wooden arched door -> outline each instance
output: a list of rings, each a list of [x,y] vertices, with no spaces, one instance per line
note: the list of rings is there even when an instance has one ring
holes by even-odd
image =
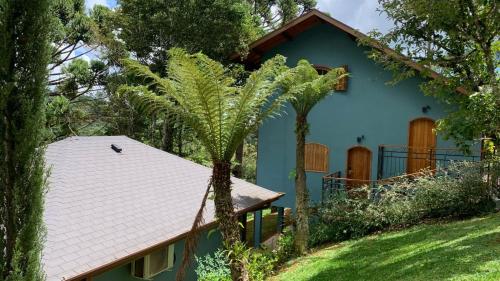
[[[348,179],[352,179],[347,182],[348,187],[355,187],[367,184],[370,179],[371,165],[371,159],[372,155],[371,151],[367,148],[362,146],[356,146],[348,149],[347,162],[346,176]]]
[[[408,151],[407,172],[409,174],[415,173],[427,168],[434,169],[436,168],[435,159],[436,137],[434,129],[435,129],[435,124],[434,120],[427,118],[419,118],[411,121],[409,125]]]

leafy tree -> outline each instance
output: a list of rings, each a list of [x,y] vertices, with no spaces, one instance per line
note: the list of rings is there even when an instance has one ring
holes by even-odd
[[[500,34],[500,21],[499,2],[495,0],[456,0],[444,1],[422,0],[379,0],[381,11],[394,21],[395,27],[388,33],[383,35],[374,31],[371,35],[383,45],[394,47],[396,51],[406,56],[403,60],[413,60],[421,67],[429,69],[422,72],[427,76],[434,76],[430,69],[444,76],[444,79],[429,79],[421,87],[426,94],[439,96],[444,102],[458,105],[458,110],[440,122],[438,127],[446,137],[454,138],[457,143],[466,148],[471,141],[482,136],[491,137],[497,146],[500,138],[499,124],[492,126],[490,118],[474,118],[474,116],[482,116],[482,106],[475,106],[480,102],[489,108],[493,107],[495,112],[500,110],[500,94],[498,84],[499,75],[498,42]],[[379,43],[375,43],[376,48],[370,53],[371,57],[396,73],[395,82],[415,75],[415,70],[403,64],[400,57],[389,52],[382,52]],[[484,85],[491,90],[480,91]],[[456,94],[458,89],[467,94]],[[488,98],[489,92],[496,98]],[[367,40],[372,46],[374,41]],[[474,98],[469,95],[475,92]]]
[[[125,61],[126,69],[145,79],[147,86],[131,86],[122,88],[121,92],[129,93],[133,101],[141,107],[148,109],[150,113],[161,111],[174,111],[181,116],[194,132],[212,159],[212,177],[192,231],[195,232],[201,222],[203,209],[210,187],[213,187],[216,215],[223,238],[227,247],[239,243],[240,239],[238,222],[234,210],[231,194],[231,160],[237,148],[251,132],[255,131],[264,118],[274,115],[286,99],[286,96],[280,96],[269,102],[276,89],[272,80],[280,72],[284,65],[284,58],[279,56],[266,62],[260,69],[252,73],[242,86],[235,86],[233,77],[227,75],[227,70],[219,63],[200,53],[190,55],[179,49],[174,49],[169,52],[168,78],[163,78],[152,72],[148,67],[132,61]],[[244,273],[243,265],[238,261],[237,257],[231,256],[231,269],[233,280],[238,280]],[[186,242],[184,261],[185,266],[196,244],[191,240]],[[183,279],[184,269],[178,272],[178,281]]]
[[[103,125],[96,109],[105,106],[102,94],[106,92],[106,87],[109,81],[110,67],[116,64],[118,56],[124,56],[125,52],[121,43],[114,38],[112,22],[112,11],[106,7],[97,5],[87,13],[85,9],[85,0],[53,0],[50,11],[51,62],[49,68],[50,72],[49,77],[50,94],[48,100],[47,125],[51,132],[50,139],[56,139],[63,138],[69,135],[88,134],[98,134],[103,132]],[[94,57],[98,51],[100,57],[89,60],[88,56]]]
[[[227,59],[228,55],[235,51],[244,50],[248,44],[262,34],[256,29],[257,23],[252,17],[248,4],[241,0],[216,0],[186,1],[178,0],[160,1],[120,0],[116,16],[116,22],[121,31],[119,36],[125,43],[128,50],[132,52],[139,61],[152,67],[152,71],[165,75],[167,52],[171,47],[181,47],[190,52],[196,52],[200,51],[215,59],[222,60]]]
[[[0,108],[2,119],[0,123],[0,156],[2,160],[0,169],[0,280],[13,281],[32,281],[44,279],[40,264],[43,235],[43,197],[45,186],[42,142],[43,138],[45,97],[47,92],[47,68],[49,60],[48,28],[49,24],[49,0],[34,0],[16,1],[0,0]]]
[[[152,70],[161,73],[166,57],[167,50],[173,47],[181,47],[190,52],[202,52],[215,59],[227,62],[229,55],[234,52],[245,52],[249,44],[264,34],[264,29],[271,30],[293,19],[303,12],[315,7],[317,1],[311,0],[214,0],[185,1],[181,0],[158,1],[120,0],[116,17],[117,25],[121,30],[119,37],[124,41],[127,47],[141,62],[158,68]]]
[[[260,19],[260,24],[263,29],[267,31],[271,31],[285,24],[300,15],[312,9],[316,6],[316,0],[246,0],[252,6],[252,14]]]
[[[264,1],[242,0],[206,0],[196,1],[174,0],[160,1],[120,0],[115,17],[115,28],[121,32],[117,35],[124,43],[128,51],[142,63],[148,65],[152,71],[162,76],[166,74],[167,51],[173,47],[181,47],[191,53],[202,52],[212,58],[227,63],[230,55],[235,52],[245,53],[250,43],[263,35],[268,30],[278,27],[281,23],[289,20],[315,5],[315,1],[307,0]],[[187,140],[192,138],[188,131],[180,135],[177,129],[185,127],[179,118],[173,116],[158,118],[166,123],[162,124],[163,132],[163,140],[162,149],[169,152],[175,152],[174,145],[182,146]],[[235,174],[242,175],[241,169],[235,169]],[[241,146],[237,155],[241,155]]]
[[[53,0],[50,10],[51,20],[51,25],[50,34],[52,43],[51,48],[51,63],[49,69],[51,71],[49,84],[52,88],[51,95],[56,96],[64,95],[70,99],[74,99],[79,96],[86,94],[93,90],[93,87],[98,84],[107,70],[103,62],[96,60],[89,63],[81,58],[96,50],[101,44],[101,39],[105,38],[101,32],[100,27],[92,17],[85,12],[85,0]]]
[[[303,254],[307,249],[307,243],[309,235],[309,216],[308,211],[309,201],[308,190],[306,184],[305,161],[305,138],[309,131],[309,125],[307,119],[308,115],[312,108],[327,96],[332,94],[339,79],[346,75],[343,68],[332,69],[327,73],[323,75],[318,74],[317,70],[307,60],[301,60],[295,68],[291,68],[284,72],[278,82],[284,93],[293,97],[290,102],[296,113],[296,124],[295,128],[296,138],[296,169],[295,174],[296,214],[296,226],[295,247],[298,253]]]
[[[123,41],[127,50],[142,63],[148,65],[152,71],[162,76],[166,76],[167,51],[173,47],[181,47],[190,52],[196,52],[200,51],[215,59],[227,61],[229,54],[237,50],[244,50],[248,44],[262,34],[257,28],[258,23],[250,14],[248,5],[244,1],[222,0],[183,1],[179,0],[159,1],[121,0],[115,15],[115,27],[120,30],[119,39]],[[183,127],[181,120],[172,114],[162,116],[163,123],[162,128],[163,141],[161,145],[162,149],[168,152],[174,152],[175,144],[181,145],[185,142],[185,138],[191,138],[188,134],[179,135],[177,129]]]

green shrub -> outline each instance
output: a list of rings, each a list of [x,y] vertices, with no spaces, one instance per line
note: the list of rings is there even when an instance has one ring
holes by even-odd
[[[231,250],[218,250],[212,255],[208,254],[201,258],[196,257],[197,267],[195,270],[200,281],[227,281],[231,280],[231,276],[228,257],[228,251],[231,251],[238,258],[238,262],[244,263],[250,281],[263,281],[274,272],[277,266],[277,259],[274,253],[265,249],[255,250],[257,249],[248,248],[242,243],[238,243],[231,246]]]
[[[277,265],[277,260],[273,253],[264,249],[265,250],[254,250],[250,249],[248,252],[247,261],[247,268],[249,276],[249,281],[264,281],[266,277],[272,275]]]
[[[196,257],[196,262],[197,266],[195,270],[199,281],[231,281],[231,274],[228,261],[224,251],[219,249],[212,255],[208,254],[203,257]]]
[[[494,208],[494,203],[492,199],[492,192],[493,188],[484,180],[484,176],[481,172],[482,163],[459,162],[451,165],[447,174],[433,178],[429,177],[425,177],[417,180],[414,184],[416,188],[414,208],[421,212],[422,218],[434,218],[451,217],[458,218],[467,217],[488,211]]]
[[[280,235],[277,241],[275,249],[273,251],[274,257],[275,255],[277,265],[280,265],[295,257],[296,254],[294,244],[294,237],[293,232],[289,230],[285,230],[283,234]]]
[[[310,245],[314,246],[327,242],[336,242],[359,237],[388,228],[400,228],[416,224],[426,219],[441,218],[464,218],[493,210],[494,206],[493,197],[494,188],[486,181],[482,172],[485,166],[485,162],[478,163],[460,162],[453,163],[445,173],[436,176],[431,174],[411,180],[402,181],[390,186],[383,186],[363,194],[378,195],[364,198],[333,198],[315,207],[316,211],[312,218]],[[498,167],[498,165],[491,165],[488,167]]]

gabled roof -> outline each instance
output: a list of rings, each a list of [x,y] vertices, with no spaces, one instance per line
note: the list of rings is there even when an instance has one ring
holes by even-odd
[[[282,27],[266,35],[249,45],[249,52],[246,58],[241,58],[240,54],[233,54],[231,57],[232,60],[240,60],[251,69],[260,64],[264,54],[275,47],[283,43],[290,41],[301,33],[319,24],[328,24],[346,33],[354,39],[366,39],[372,47],[383,52],[398,61],[400,61],[409,67],[421,72],[425,71],[432,79],[446,79],[436,72],[420,65],[408,58],[398,53],[394,50],[385,46],[361,32],[341,22],[318,10],[314,9],[291,21]],[[466,90],[461,87],[456,90],[462,94],[466,94]]]
[[[49,145],[46,152],[46,163],[50,167],[49,188],[46,198],[44,218],[47,229],[47,234],[43,252],[43,262],[48,281],[79,280],[91,274],[97,274],[130,261],[183,238],[191,226],[202,199],[211,173],[211,169],[154,148],[123,136],[112,137],[72,137]],[[245,212],[259,208],[279,198],[282,194],[276,193],[233,177],[233,201],[238,212]],[[213,201],[208,201],[205,213],[205,227],[215,226]],[[110,148],[111,144],[117,144],[123,151],[119,154]]]

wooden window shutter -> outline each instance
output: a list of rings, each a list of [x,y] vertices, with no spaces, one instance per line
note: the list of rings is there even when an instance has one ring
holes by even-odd
[[[327,146],[321,144],[313,143],[307,143],[305,146],[305,170],[311,172],[320,172],[327,173],[329,168],[328,167],[329,159],[328,161],[329,150]]]
[[[347,89],[348,80],[348,76],[346,76],[341,79],[340,79],[338,84],[336,85],[335,90],[338,91],[346,91]],[[347,73],[348,71],[348,66],[346,65],[344,65],[340,67],[344,69],[344,73]]]

